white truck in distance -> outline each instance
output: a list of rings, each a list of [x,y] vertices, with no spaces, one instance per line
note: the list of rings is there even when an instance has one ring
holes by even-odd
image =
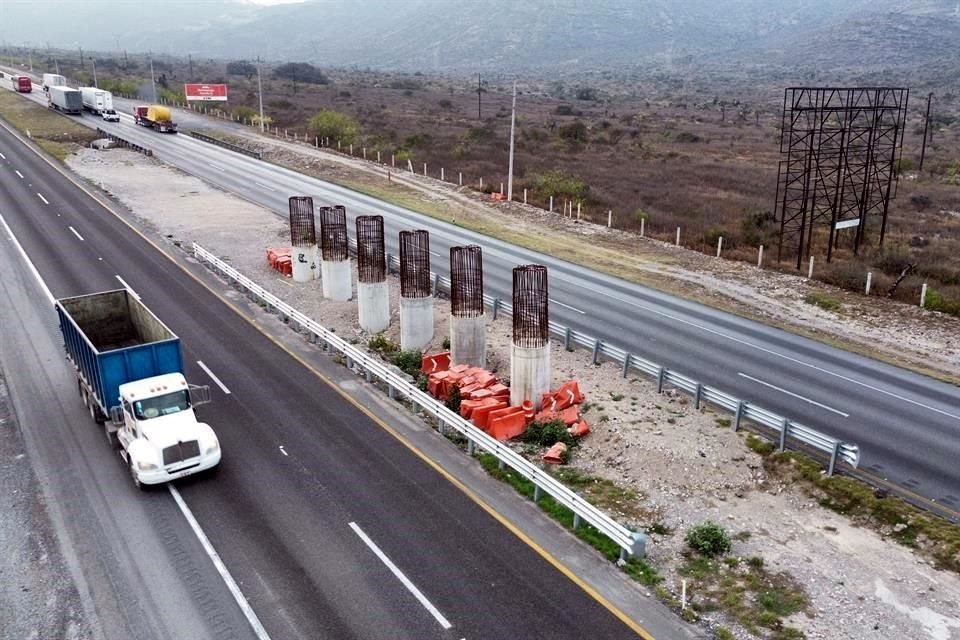
[[[120,118],[118,113],[114,110],[112,96],[111,92],[94,87],[80,87],[83,107],[86,110],[97,115],[101,116],[103,120],[110,121],[119,122]]]
[[[55,86],[64,86],[67,84],[66,79],[63,75],[44,73],[42,77],[42,86],[44,91],[48,92],[50,87]]]

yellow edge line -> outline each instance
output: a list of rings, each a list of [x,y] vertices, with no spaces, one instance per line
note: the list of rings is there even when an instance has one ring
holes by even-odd
[[[214,296],[288,355],[310,371],[436,471],[507,529],[626,625],[644,640],[656,640],[653,636],[592,587],[582,580],[552,555],[513,524],[460,481],[421,451],[402,435],[344,391],[330,379],[271,335],[228,300],[180,263],[174,260],[160,247],[122,216],[115,212],[96,195],[27,143],[27,147],[129,228],[168,260]],[[4,127],[23,142],[23,138],[3,123]]]

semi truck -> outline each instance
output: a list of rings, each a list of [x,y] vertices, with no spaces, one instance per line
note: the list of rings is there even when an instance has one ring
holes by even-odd
[[[83,109],[100,116],[106,121],[113,121],[120,122],[119,114],[114,110],[112,96],[111,92],[100,89],[96,87],[80,87]]]
[[[50,87],[57,86],[65,86],[67,83],[65,77],[59,74],[52,74],[44,73],[42,77],[42,87],[45,92],[49,91]]]
[[[180,339],[127,288],[59,299],[55,304],[67,358],[75,369],[79,394],[93,421],[104,426],[107,440],[116,448],[127,467],[134,485],[141,489],[214,468],[221,460],[220,444],[212,428],[197,419],[194,408],[210,401],[209,386],[189,385],[183,374],[184,368]]]
[[[11,81],[14,91],[22,93],[31,93],[33,86],[32,80],[29,76],[21,75],[11,75]]]
[[[135,123],[139,125],[154,129],[162,133],[177,133],[177,124],[173,121],[171,111],[168,107],[157,105],[151,105],[149,106],[141,105],[134,107],[134,113]]]
[[[65,86],[50,86],[48,92],[48,107],[67,114],[82,115],[83,107],[81,94],[78,90]]]

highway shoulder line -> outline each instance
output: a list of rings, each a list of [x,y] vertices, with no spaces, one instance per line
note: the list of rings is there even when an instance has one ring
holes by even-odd
[[[742,372],[738,372],[738,376],[774,390],[834,413],[848,419],[849,414],[824,404],[787,390],[772,384],[746,374]]]
[[[197,360],[197,363],[204,371],[220,388],[225,394],[231,394],[230,390],[226,386],[209,368],[206,364],[199,360]]]

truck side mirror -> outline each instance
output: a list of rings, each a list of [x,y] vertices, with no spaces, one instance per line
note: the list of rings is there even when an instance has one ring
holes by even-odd
[[[114,426],[122,427],[125,423],[124,413],[122,407],[118,405],[110,408],[110,417],[111,421]]]
[[[211,402],[210,388],[206,385],[200,386],[191,384],[189,387],[190,399],[193,406],[197,406],[209,403]]]

